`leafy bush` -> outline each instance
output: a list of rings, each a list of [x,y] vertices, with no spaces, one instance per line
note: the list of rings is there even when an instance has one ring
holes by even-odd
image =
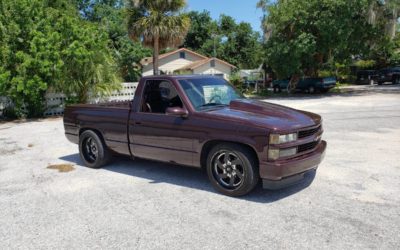
[[[0,4],[0,95],[10,97],[15,106],[14,114],[19,117],[25,116],[32,117],[42,116],[45,107],[44,103],[46,90],[51,87],[68,95],[77,95],[79,102],[86,102],[89,98],[88,93],[104,95],[118,88],[117,70],[109,45],[108,34],[96,25],[81,19],[73,5],[69,1],[13,0],[2,0]]]
[[[356,66],[361,69],[371,69],[376,65],[376,61],[374,60],[360,60],[356,62],[355,65]]]
[[[319,70],[318,73],[318,77],[327,77],[334,76],[335,74],[335,72],[333,72],[330,70]]]
[[[241,90],[243,85],[243,81],[239,74],[240,73],[235,73],[230,75],[229,80],[237,89]]]
[[[265,13],[265,17],[263,21],[263,27],[267,37],[265,48],[265,54],[266,62],[281,79],[289,76],[296,77],[303,75],[312,76],[317,75],[318,70],[331,70],[338,74],[335,63],[339,62],[345,64],[352,59],[353,55],[360,55],[370,50],[368,41],[376,37],[372,35],[375,30],[373,26],[367,22],[367,18],[362,18],[368,10],[369,6],[368,1],[358,1],[306,0],[276,1],[260,0],[259,5]]]

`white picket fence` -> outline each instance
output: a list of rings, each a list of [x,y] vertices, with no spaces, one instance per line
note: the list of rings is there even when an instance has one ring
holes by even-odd
[[[0,117],[2,117],[5,109],[8,107],[10,107],[12,104],[11,100],[8,97],[0,96]]]
[[[58,116],[63,115],[66,98],[65,94],[59,93],[47,93],[45,99],[46,97],[46,111],[44,112],[44,116]],[[95,98],[90,101],[92,103],[96,103],[102,101],[110,101],[114,102],[132,100],[134,96],[138,83],[136,82],[129,83],[122,83],[122,90],[113,92],[109,97],[100,99],[101,98]],[[3,114],[3,110],[8,107],[12,104],[9,98],[5,97],[0,97],[0,118]]]

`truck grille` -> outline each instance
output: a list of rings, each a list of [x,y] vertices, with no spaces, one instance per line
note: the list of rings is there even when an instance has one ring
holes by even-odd
[[[315,141],[301,145],[298,146],[298,150],[297,153],[299,153],[314,149],[317,145],[318,145],[319,141]]]
[[[312,129],[300,131],[298,133],[298,137],[299,139],[304,138],[310,136],[314,134],[320,130],[321,126],[319,126],[317,127]]]

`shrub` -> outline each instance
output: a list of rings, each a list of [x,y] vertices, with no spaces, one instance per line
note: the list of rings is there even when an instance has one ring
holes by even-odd
[[[376,61],[372,60],[360,60],[356,62],[355,65],[356,66],[361,69],[369,69],[373,68],[376,64]]]
[[[75,95],[79,97],[79,102],[86,102],[89,98],[88,94],[99,95],[105,95],[118,88],[117,71],[109,44],[108,34],[96,25],[82,20],[72,5],[67,4],[57,7],[53,1],[29,0],[2,0],[0,6],[0,96],[8,96],[13,102],[16,116],[38,117],[43,115],[46,90],[51,87],[67,95]]]
[[[243,81],[239,74],[240,73],[235,73],[230,75],[229,80],[237,89],[241,90],[243,85]]]

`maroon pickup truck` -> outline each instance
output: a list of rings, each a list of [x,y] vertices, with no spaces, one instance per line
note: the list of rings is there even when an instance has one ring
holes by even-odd
[[[275,189],[290,185],[302,179],[307,172],[315,170],[323,159],[327,143],[320,138],[323,132],[321,116],[315,114],[261,101],[246,99],[222,78],[210,76],[157,76],[145,77],[140,80],[133,101],[114,103],[73,105],[66,107],[64,117],[65,134],[70,141],[79,145],[80,157],[85,165],[92,168],[98,168],[108,163],[112,155],[119,154],[165,162],[196,167],[205,169],[211,182],[215,189],[227,195],[234,196],[245,195],[255,187],[261,177],[264,188]]]

